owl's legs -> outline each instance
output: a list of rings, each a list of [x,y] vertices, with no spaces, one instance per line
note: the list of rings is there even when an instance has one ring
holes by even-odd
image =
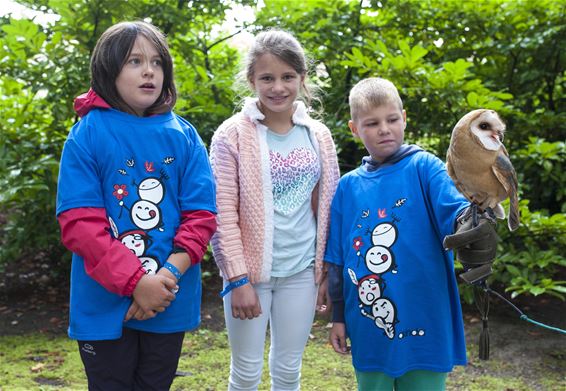
[[[496,220],[496,216],[494,211],[491,207],[487,207],[485,210],[485,211],[488,215],[491,220],[495,222]]]
[[[471,205],[472,223],[472,227],[477,227],[479,223],[478,219],[478,206],[476,203],[472,203]]]

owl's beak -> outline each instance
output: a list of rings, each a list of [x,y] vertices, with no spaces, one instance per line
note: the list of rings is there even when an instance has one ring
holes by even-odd
[[[495,139],[496,141],[501,142],[503,141],[504,135],[502,131],[494,131],[491,137]]]
[[[504,132],[502,131],[497,131],[497,135],[500,142],[503,142],[504,138]]]

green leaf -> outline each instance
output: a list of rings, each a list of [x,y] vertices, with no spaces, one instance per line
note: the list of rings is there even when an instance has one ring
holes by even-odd
[[[468,105],[475,108],[479,107],[478,101],[479,97],[477,93],[473,92],[469,92],[466,98]]]
[[[508,271],[513,275],[517,276],[521,274],[520,270],[515,266],[511,264],[509,264],[505,266]]]
[[[467,73],[467,69],[473,65],[462,59],[459,59],[455,62],[447,62],[442,65],[446,71],[451,77],[454,81],[463,79]]]
[[[428,52],[428,50],[421,46],[417,45],[418,46],[414,46],[411,50],[411,57],[415,62],[420,59],[424,57]]]
[[[534,287],[529,290],[529,292],[535,296],[537,296],[544,293],[546,290],[544,288],[538,287]]]

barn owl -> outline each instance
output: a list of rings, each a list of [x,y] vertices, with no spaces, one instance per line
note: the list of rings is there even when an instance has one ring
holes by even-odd
[[[515,230],[519,225],[518,194],[518,186],[516,173],[510,161],[508,153],[502,142],[506,126],[494,110],[479,109],[470,112],[460,119],[453,129],[446,159],[448,173],[461,193],[482,211],[493,211],[496,217],[501,219],[505,218],[505,212],[500,202],[510,197],[510,209],[508,219],[508,226],[511,231]]]

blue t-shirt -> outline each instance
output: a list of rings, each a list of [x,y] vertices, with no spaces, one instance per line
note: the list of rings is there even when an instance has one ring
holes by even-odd
[[[173,249],[173,240],[180,223],[181,211],[202,210],[216,212],[214,183],[205,147],[195,129],[189,122],[171,112],[151,117],[137,117],[120,111],[95,109],[73,126],[64,145],[59,176],[56,214],[75,208],[90,207],[105,208],[110,222],[111,230],[108,234],[120,241],[136,254],[148,273],[154,273],[167,259]],[[69,334],[71,338],[85,340],[119,339],[123,327],[158,333],[170,333],[194,329],[200,322],[201,282],[199,265],[190,267],[180,281],[176,300],[162,313],[151,319],[143,321],[131,320],[124,324],[123,319],[132,299],[111,293],[86,274],[83,258],[73,253],[71,277],[70,318]]]
[[[456,217],[469,203],[457,190],[446,172],[444,164],[431,154],[422,151],[413,154],[392,165],[370,172],[362,166],[341,178],[331,209],[331,225],[325,260],[343,267],[346,330],[351,341],[353,364],[357,371],[383,372],[395,378],[411,370],[450,372],[454,365],[465,365],[466,361],[464,330],[452,254],[444,250],[442,244],[443,238],[453,232]]]
[[[271,277],[287,277],[295,274],[303,270],[313,262],[315,257],[316,231],[316,222],[311,203],[313,189],[318,182],[321,174],[320,162],[309,136],[308,130],[305,126],[296,125],[285,134],[279,134],[268,130],[266,137],[269,148],[270,163],[274,209],[274,226],[273,259]]]

